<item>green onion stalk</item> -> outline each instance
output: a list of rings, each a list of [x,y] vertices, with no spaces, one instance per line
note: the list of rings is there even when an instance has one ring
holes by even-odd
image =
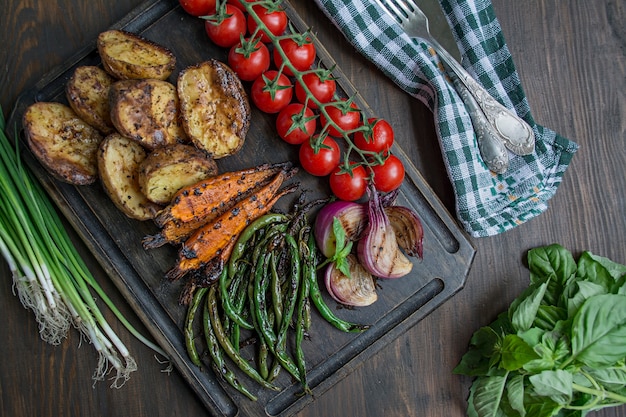
[[[136,330],[126,319],[97,282],[78,253],[46,192],[21,160],[17,135],[13,146],[5,133],[5,120],[0,108],[0,252],[5,259],[12,273],[13,287],[24,307],[33,311],[42,340],[54,345],[60,344],[68,335],[69,329],[73,326],[92,344],[99,356],[97,368],[93,375],[94,383],[105,379],[113,371],[111,387],[119,388],[128,380],[131,373],[137,369],[136,362],[122,341],[107,322],[94,297],[100,298],[130,333],[147,346],[163,357],[168,357],[159,347]]]

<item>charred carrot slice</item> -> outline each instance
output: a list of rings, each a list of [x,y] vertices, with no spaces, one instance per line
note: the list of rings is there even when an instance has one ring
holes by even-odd
[[[238,235],[234,235],[224,248],[213,258],[208,263],[204,265],[198,270],[193,272],[185,284],[179,298],[179,303],[182,305],[189,305],[197,288],[205,288],[209,287],[217,281],[231,255],[237,240]]]
[[[267,213],[282,196],[293,191],[295,186],[278,191],[288,174],[282,170],[271,182],[250,196],[240,201],[231,209],[198,230],[184,243],[179,251],[179,258],[176,266],[166,273],[166,279],[175,280],[180,278],[190,271],[197,270],[217,255],[221,250],[225,248],[234,236],[238,236],[248,224],[261,215]]]
[[[155,221],[160,227],[173,220],[181,222],[190,222],[202,218],[213,213],[218,213],[228,209],[226,205],[252,190],[257,189],[266,184],[279,172],[291,169],[291,163],[282,163],[280,164],[264,164],[253,168],[225,173],[203,180],[182,189],[174,196],[171,203],[156,216]]]
[[[208,211],[206,215],[196,217],[189,221],[181,221],[177,219],[173,219],[166,222],[158,233],[154,235],[150,235],[143,238],[142,242],[144,249],[151,249],[162,246],[165,244],[179,244],[183,242],[188,238],[196,231],[206,224],[212,221],[225,212],[236,205],[237,201],[245,198],[261,188],[261,184],[259,187],[251,189],[241,195],[238,195],[229,201],[224,201],[220,203],[219,207]],[[271,181],[271,177],[268,177],[268,182]]]

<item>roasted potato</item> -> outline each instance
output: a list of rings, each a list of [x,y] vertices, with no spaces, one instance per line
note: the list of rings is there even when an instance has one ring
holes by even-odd
[[[250,124],[251,113],[247,95],[238,77],[228,66],[216,60],[210,60],[186,68],[178,75],[177,88],[184,128],[191,141],[199,148],[204,150],[216,159],[234,154],[243,146]]]
[[[151,152],[141,164],[139,168],[139,187],[149,200],[159,204],[168,204],[175,193],[184,187],[217,174],[217,166],[214,160],[205,153],[192,145],[182,144],[177,144],[159,148]]]
[[[133,33],[120,30],[109,30],[99,34],[97,41],[97,48],[105,70],[115,77],[121,79],[139,79],[150,78],[164,80],[168,78],[175,69],[176,59],[173,53],[165,47]]]
[[[162,207],[152,202],[141,192],[138,182],[138,173],[139,167],[147,155],[147,150],[134,140],[122,136],[118,133],[114,133],[105,137],[100,146],[97,155],[98,169],[103,187],[115,205],[128,217],[139,220],[148,220],[153,218]]]
[[[81,66],[77,67],[66,85],[66,96],[71,107],[76,113],[80,117],[105,135],[113,132],[114,128],[110,116],[110,109],[108,96],[110,86],[117,80],[101,68],[96,66]]]
[[[115,82],[111,87],[109,97],[111,112],[111,119],[118,132],[124,136],[135,140],[143,146],[150,150],[188,140],[181,122],[179,110],[179,101],[175,86],[166,81],[151,79],[143,80],[123,80]]]
[[[55,177],[65,182],[76,185],[85,185],[93,183],[98,178],[97,159],[97,150],[104,137],[96,129],[77,116],[73,110],[65,104],[53,102],[37,102],[28,107],[23,116],[23,125],[28,144],[33,153],[47,170]]]

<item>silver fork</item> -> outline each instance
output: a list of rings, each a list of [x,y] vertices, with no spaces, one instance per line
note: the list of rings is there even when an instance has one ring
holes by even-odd
[[[430,35],[428,19],[413,0],[374,0],[381,8],[395,19],[409,37],[414,38],[420,38],[428,42],[446,65],[450,77],[469,111],[477,136],[481,157],[489,169],[497,173],[504,173],[508,167],[508,159],[507,148],[512,152],[519,155],[528,155],[534,151],[534,133],[527,123],[493,98],[481,85],[477,83],[457,61]]]

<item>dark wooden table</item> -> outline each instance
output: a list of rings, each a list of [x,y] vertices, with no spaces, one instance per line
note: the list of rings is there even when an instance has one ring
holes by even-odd
[[[503,311],[528,283],[528,273],[522,263],[528,249],[556,241],[577,254],[586,249],[626,265],[626,44],[626,3],[622,0],[533,0],[521,2],[494,0],[494,6],[517,66],[536,121],[581,144],[579,150],[547,212],[517,228],[499,236],[472,240],[478,252],[464,289],[303,410],[300,416],[464,416],[470,379],[453,375],[451,371],[465,351],[471,334]],[[206,410],[179,374],[165,374],[149,350],[135,340],[127,340],[139,363],[139,368],[122,389],[110,389],[107,383],[90,383],[96,359],[92,348],[82,345],[75,333],[58,347],[41,342],[32,313],[24,309],[13,292],[7,265],[2,261],[0,286],[1,328],[0,414],[17,417],[115,415],[171,416],[204,415]],[[141,0],[52,0],[40,2],[5,0],[0,28],[0,103],[6,117],[21,91],[32,86],[45,74],[135,7]],[[380,115],[389,119],[399,133],[401,143],[447,208],[454,213],[454,200],[437,147],[430,113],[418,101],[410,99],[350,47],[311,1],[298,0],[293,2],[305,20],[313,25],[318,35],[362,94]],[[122,311],[141,329],[141,324],[82,244],[75,239],[87,262]],[[626,415],[625,406],[596,413],[604,417]]]

